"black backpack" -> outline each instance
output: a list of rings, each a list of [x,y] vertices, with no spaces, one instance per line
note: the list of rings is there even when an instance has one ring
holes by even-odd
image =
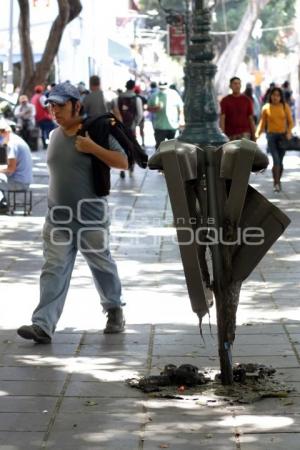
[[[118,106],[120,113],[122,117],[123,124],[128,128],[131,128],[134,123],[137,113],[137,105],[136,107],[137,97],[135,96],[129,97],[123,96],[119,96],[118,101]]]
[[[103,143],[103,139],[106,140],[110,134],[117,140],[126,153],[128,160],[129,168],[135,163],[140,167],[144,169],[147,168],[148,156],[144,150],[139,144],[136,139],[132,134],[130,130],[111,113],[107,113],[99,116],[88,118],[83,122],[83,130],[88,131],[93,140],[97,143]]]

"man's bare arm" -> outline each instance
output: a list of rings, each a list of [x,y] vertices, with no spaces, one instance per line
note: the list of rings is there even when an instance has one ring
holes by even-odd
[[[109,166],[115,168],[124,170],[128,169],[128,161],[126,155],[118,151],[109,150],[99,145],[92,140],[88,135],[87,132],[85,137],[81,136],[77,136],[75,144],[77,150],[83,153],[87,153],[92,154]]]
[[[8,159],[8,163],[6,167],[2,168],[0,166],[0,173],[4,173],[9,175],[13,174],[16,170],[16,159],[14,158],[10,159]]]

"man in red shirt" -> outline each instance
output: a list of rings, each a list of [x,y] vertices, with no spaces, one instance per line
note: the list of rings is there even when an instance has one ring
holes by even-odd
[[[56,127],[52,119],[52,117],[47,107],[45,107],[44,102],[46,99],[44,91],[44,87],[41,85],[39,85],[34,88],[35,93],[31,99],[31,103],[35,106],[36,114],[35,118],[36,122],[39,127],[41,131],[41,136],[43,144],[43,148],[46,149],[48,144],[50,132]]]
[[[220,104],[221,108],[220,126],[223,132],[227,135],[230,140],[234,140],[244,138],[255,140],[255,124],[253,116],[253,106],[251,100],[245,95],[241,93],[241,80],[237,77],[230,78],[230,87],[232,91],[232,94],[226,96],[222,99]]]

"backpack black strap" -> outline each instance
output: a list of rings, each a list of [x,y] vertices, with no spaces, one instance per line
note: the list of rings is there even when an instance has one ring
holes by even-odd
[[[126,127],[131,128],[135,122],[137,114],[137,97],[136,95],[131,97],[123,96],[122,95],[118,97],[118,106],[122,119],[123,122]]]
[[[96,118],[87,118],[82,121],[82,126],[78,133],[80,135],[84,136],[87,131],[92,140],[105,148],[109,148],[109,135],[110,133],[108,124],[105,120],[101,120],[99,116],[95,119]],[[94,184],[95,191],[96,195],[100,196],[108,196],[110,189],[110,167],[98,158],[93,155],[89,155],[92,161],[92,169]]]
[[[128,159],[129,167],[134,163],[138,164],[139,167],[143,168],[147,167],[148,156],[143,148],[139,144],[136,139],[130,131],[124,125],[124,124],[117,119],[114,114],[110,113],[106,113],[106,114],[89,118],[84,121],[84,129],[87,130],[91,129],[98,130],[97,134],[105,133],[107,136],[110,134],[117,140],[126,153]],[[90,135],[92,139],[92,135],[90,134]]]

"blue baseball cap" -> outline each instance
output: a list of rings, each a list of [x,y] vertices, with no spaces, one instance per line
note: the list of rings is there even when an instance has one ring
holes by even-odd
[[[70,82],[64,82],[62,83],[56,84],[51,90],[47,96],[47,99],[45,100],[45,104],[51,103],[55,103],[61,105],[65,104],[68,101],[72,99],[79,100],[80,98],[80,93],[77,87],[73,86]]]

